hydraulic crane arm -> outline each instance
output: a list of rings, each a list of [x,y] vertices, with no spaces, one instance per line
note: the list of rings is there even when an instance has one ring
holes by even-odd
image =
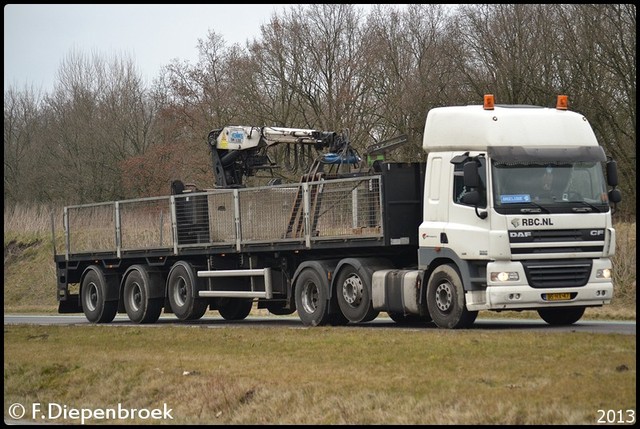
[[[216,186],[224,188],[242,186],[242,180],[244,176],[251,176],[259,169],[271,169],[279,167],[268,157],[267,149],[279,144],[293,145],[301,151],[303,147],[313,148],[318,152],[323,151],[337,153],[341,153],[349,148],[349,143],[345,135],[334,132],[306,129],[275,127],[228,126],[209,132],[208,140],[211,151],[213,169]]]

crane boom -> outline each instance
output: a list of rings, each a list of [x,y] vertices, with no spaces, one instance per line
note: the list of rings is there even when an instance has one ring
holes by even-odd
[[[324,131],[312,129],[275,127],[237,126],[227,126],[210,132],[208,138],[211,151],[213,169],[216,186],[225,188],[242,186],[242,180],[244,176],[253,176],[258,169],[272,169],[280,167],[272,161],[267,152],[268,148],[283,144],[293,146],[296,154],[301,154],[306,147],[309,154],[312,147],[318,152],[326,151],[325,155],[332,155],[331,160],[324,163],[335,163],[335,159],[342,159],[337,153],[341,154],[352,153],[346,136],[333,131]],[[355,158],[351,155],[350,162]]]

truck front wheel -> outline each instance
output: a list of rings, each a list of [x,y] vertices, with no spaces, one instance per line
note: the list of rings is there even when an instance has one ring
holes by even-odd
[[[567,307],[563,308],[555,308],[541,309],[537,310],[541,318],[550,325],[558,326],[563,325],[570,325],[581,319],[585,311],[585,307]]]
[[[465,306],[463,285],[457,270],[449,264],[445,264],[438,267],[434,270],[429,279],[427,287],[427,304],[430,315],[437,326],[441,328],[454,329],[465,328],[471,326],[477,317],[478,311],[468,311]]]
[[[87,320],[93,323],[108,323],[114,320],[118,307],[118,300],[106,301],[108,284],[103,274],[95,269],[90,269],[83,278],[81,286],[81,298],[82,308]]]
[[[171,309],[178,319],[183,320],[195,320],[201,318],[207,310],[208,304],[207,300],[199,297],[199,293],[198,280],[194,269],[190,263],[180,261],[173,265],[167,280],[167,293]]]

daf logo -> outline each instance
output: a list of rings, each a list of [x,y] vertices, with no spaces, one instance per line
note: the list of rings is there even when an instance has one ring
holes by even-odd
[[[527,238],[532,236],[532,233],[529,231],[525,231],[527,232],[509,232],[509,236],[512,238]]]
[[[512,225],[516,228],[520,226],[520,220],[518,219],[512,219],[511,222]]]

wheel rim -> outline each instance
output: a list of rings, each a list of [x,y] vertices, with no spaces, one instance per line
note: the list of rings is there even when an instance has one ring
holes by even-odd
[[[439,310],[445,312],[449,311],[451,309],[453,297],[452,288],[450,284],[445,282],[440,284],[436,289],[435,294],[435,298],[436,304]]]
[[[346,303],[352,307],[357,307],[361,302],[363,298],[364,288],[363,281],[355,274],[348,277],[344,282],[342,288],[342,294]]]
[[[134,282],[132,286],[132,289],[131,294],[129,298],[129,302],[131,307],[134,311],[138,311],[140,308],[142,301],[142,293],[140,285],[136,282]]]
[[[88,288],[88,292],[86,296],[85,303],[89,311],[95,311],[97,307],[99,294],[98,287],[95,282],[92,282],[86,286]]]
[[[309,281],[304,284],[301,297],[302,299],[302,307],[306,313],[313,313],[317,310],[318,306],[318,289],[315,283]]]
[[[188,294],[187,282],[183,277],[179,277],[176,283],[177,283],[173,293],[174,301],[180,306],[184,306],[186,302]]]

